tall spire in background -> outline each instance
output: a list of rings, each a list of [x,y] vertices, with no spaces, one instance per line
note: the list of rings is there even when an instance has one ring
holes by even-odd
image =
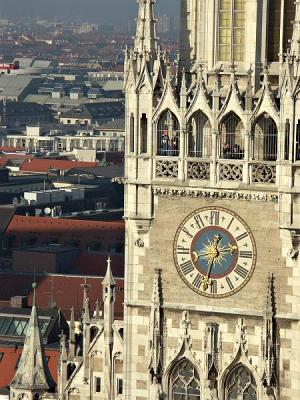
[[[136,34],[135,41],[134,50],[141,53],[145,52],[152,55],[155,55],[158,49],[156,33],[156,20],[154,16],[154,5],[156,2],[156,0],[138,0],[139,6],[139,10],[138,14]]]
[[[18,390],[34,392],[47,391],[55,385],[47,365],[47,361],[44,352],[42,337],[39,326],[37,312],[35,303],[36,299],[35,289],[37,288],[35,282],[33,285],[34,292],[33,299],[33,304],[23,349],[17,370],[13,380],[10,386],[12,390]]]
[[[112,354],[114,333],[113,330],[114,317],[115,297],[116,282],[113,276],[111,265],[111,259],[112,258],[108,257],[107,262],[107,269],[106,274],[102,282],[103,290],[104,316],[104,370],[108,379],[105,386],[105,397],[107,400],[111,400],[113,396],[113,378],[112,380],[113,372],[113,363]]]

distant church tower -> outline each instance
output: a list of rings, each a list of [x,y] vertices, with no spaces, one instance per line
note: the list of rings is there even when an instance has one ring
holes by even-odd
[[[180,45],[177,63],[171,63],[156,36],[155,0],[139,0],[136,37],[132,49],[126,51],[125,69],[126,117],[126,170],[125,217],[126,221],[125,356],[125,400],[192,399],[246,400],[279,399],[299,400],[300,396],[300,302],[299,298],[300,184],[300,4],[291,0],[181,0]]]
[[[38,400],[43,398],[50,391],[54,389],[55,385],[48,368],[43,346],[42,337],[39,326],[37,312],[35,302],[35,283],[34,286],[34,297],[31,315],[28,326],[23,349],[15,376],[10,386],[10,399],[19,400]]]

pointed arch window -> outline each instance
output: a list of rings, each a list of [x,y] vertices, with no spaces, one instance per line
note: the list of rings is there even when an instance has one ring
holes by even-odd
[[[245,141],[244,128],[243,124],[240,118],[233,112],[231,112],[225,117],[221,123],[220,127],[221,133],[221,152],[220,157],[227,159],[244,159],[244,145]]]
[[[171,375],[171,394],[170,398],[173,400],[200,400],[200,381],[199,376],[194,365],[188,360],[184,359],[177,364],[174,369]]]
[[[243,61],[245,54],[245,8],[246,0],[220,0],[219,17],[219,34],[218,39],[219,61],[231,61],[232,59],[235,61]]]
[[[178,156],[180,148],[180,132],[178,119],[176,117],[170,110],[165,110],[161,115],[158,122],[157,127],[157,155],[164,156]]]
[[[233,369],[229,374],[226,380],[225,387],[225,400],[258,400],[257,393],[257,385],[255,380],[252,374],[248,368],[243,365],[239,365]]]
[[[278,137],[278,130],[276,125],[274,121],[269,114],[265,113],[257,119],[257,120],[254,126],[253,147],[253,156],[254,160],[261,161],[277,161]]]
[[[200,111],[197,111],[191,118],[188,125],[188,155],[191,157],[208,158],[211,156],[212,146],[212,131],[210,122],[206,115]]]

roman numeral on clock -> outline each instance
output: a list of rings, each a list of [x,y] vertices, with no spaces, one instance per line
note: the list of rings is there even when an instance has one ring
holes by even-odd
[[[217,288],[218,284],[217,280],[212,280],[211,286],[211,290],[210,290],[212,294],[216,294],[217,292]]]
[[[239,254],[240,257],[243,258],[252,258],[253,256],[253,255],[252,251],[240,251]]]
[[[188,261],[180,265],[181,271],[182,271],[184,275],[188,275],[190,273],[194,271],[194,266],[191,260]]]
[[[177,254],[181,254],[188,255],[190,253],[190,249],[189,248],[185,248],[182,246],[178,245],[177,248]]]
[[[198,273],[196,277],[192,283],[193,285],[194,286],[198,289],[200,289],[201,283],[201,275]]]
[[[248,238],[248,233],[246,232],[242,234],[237,237],[236,240],[239,241],[245,239],[247,236]]]
[[[237,273],[235,274],[237,274],[244,279],[246,278],[248,274],[248,270],[243,267],[244,266],[238,265],[237,265],[234,271]]]
[[[230,289],[230,290],[234,290],[234,287],[230,278],[228,277],[226,277],[226,281]]]
[[[205,226],[203,221],[200,215],[198,214],[194,216],[194,219],[199,229],[201,229]]]
[[[183,228],[182,230],[188,237],[192,239],[193,237],[193,235],[186,229],[188,228]]]
[[[227,227],[227,230],[229,230],[234,220],[234,218],[233,216],[229,223]]]
[[[211,211],[210,219],[209,220],[211,225],[219,225],[220,219],[220,212],[218,211]]]

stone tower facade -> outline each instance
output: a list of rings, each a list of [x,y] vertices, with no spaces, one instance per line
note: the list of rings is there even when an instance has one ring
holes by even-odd
[[[82,318],[80,324],[76,324],[73,310],[71,314],[69,340],[62,336],[61,341],[61,351],[58,372],[57,398],[61,400],[79,400],[83,399],[112,400],[122,399],[123,393],[123,332],[124,328],[123,321],[114,320],[115,288],[116,284],[112,274],[111,265],[111,260],[108,258],[106,275],[102,282],[103,290],[103,312],[101,311],[99,302],[97,302],[94,312],[91,312],[88,291],[90,286],[86,284],[83,285],[84,295]]]
[[[260,400],[265,399],[297,400],[300,396],[300,261],[298,256],[300,233],[300,46],[300,3],[286,0],[181,0],[181,39],[178,66],[171,63],[156,37],[154,0],[140,0],[134,47],[126,52],[125,69],[126,113],[126,189],[125,202],[126,234],[124,398],[129,400],[178,399]]]

